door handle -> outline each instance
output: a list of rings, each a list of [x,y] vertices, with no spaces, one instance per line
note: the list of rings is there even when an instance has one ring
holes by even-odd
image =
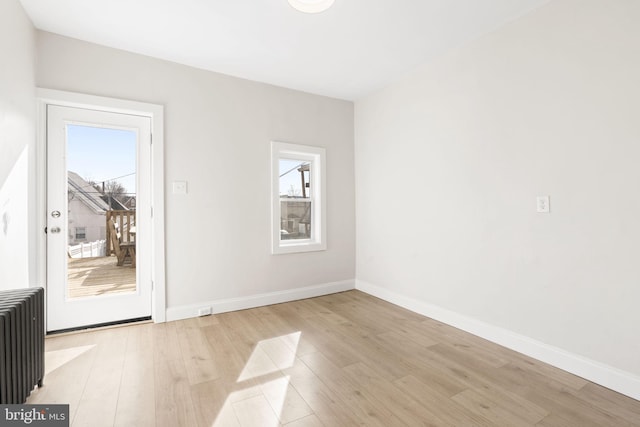
[[[61,228],[59,227],[52,227],[50,230],[51,233],[59,233],[61,230]]]
[[[60,211],[55,210],[51,212],[51,216],[54,218],[59,218],[61,215]]]

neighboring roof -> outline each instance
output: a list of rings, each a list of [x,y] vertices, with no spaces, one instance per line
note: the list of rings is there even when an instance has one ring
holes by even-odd
[[[129,210],[129,208],[127,207],[117,199],[113,198],[110,201],[108,195],[100,195],[100,198],[109,206],[111,210]]]
[[[116,199],[111,199],[111,204],[108,203],[109,199],[108,195],[103,195],[88,182],[74,172],[68,170],[68,180],[69,190],[74,192],[74,198],[82,202],[96,213],[104,213],[109,210],[130,210]]]
[[[126,196],[122,198],[122,204],[128,208],[128,209],[135,210],[137,199],[136,201],[136,196]]]
[[[72,191],[75,199],[82,202],[96,213],[103,213],[109,210],[109,206],[100,198],[101,194],[90,184],[76,173],[68,170],[68,179],[69,191]]]

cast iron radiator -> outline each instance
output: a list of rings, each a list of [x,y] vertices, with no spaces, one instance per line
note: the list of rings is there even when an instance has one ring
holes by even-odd
[[[23,404],[36,385],[42,386],[44,371],[44,288],[29,288],[17,290],[0,291],[0,404]]]

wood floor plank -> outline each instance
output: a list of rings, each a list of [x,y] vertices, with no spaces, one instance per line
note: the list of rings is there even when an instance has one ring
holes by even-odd
[[[463,427],[493,426],[492,422],[480,414],[467,409],[451,399],[436,392],[426,383],[411,375],[410,375],[393,382],[397,387],[423,404],[429,411],[433,412],[446,423],[452,426]]]
[[[396,349],[388,346],[382,341],[375,336],[369,335],[356,324],[348,323],[334,326],[334,331],[340,336],[343,341],[350,343],[351,348],[360,355],[360,359],[370,366],[376,369],[378,373],[390,381],[407,375],[413,370],[413,366],[405,360],[397,357]]]
[[[556,381],[574,390],[579,390],[589,383],[587,380],[537,360],[525,356],[521,358],[517,358],[511,361],[510,364],[528,370],[534,371],[540,374],[540,375],[552,378]]]
[[[246,365],[247,360],[242,358],[238,350],[231,341],[225,332],[225,328],[220,324],[206,326],[201,328],[204,335],[207,341],[211,363],[215,364],[216,370],[219,377],[230,378],[238,378],[242,372]]]
[[[274,307],[278,314],[283,317],[289,322],[296,325],[301,333],[301,339],[311,341],[316,348],[323,347],[323,354],[339,366],[347,366],[360,360],[358,354],[351,348],[349,344],[340,339],[333,330],[332,326],[328,326],[315,317],[301,317],[288,304],[282,304]],[[298,304],[299,300],[294,303]]]
[[[168,322],[164,323],[154,324],[152,328],[151,333],[154,350],[154,358],[158,358],[164,360],[169,360],[182,359],[182,355],[176,329],[177,322]]]
[[[273,310],[273,306],[267,306],[263,307],[259,307],[252,310],[256,320],[260,323],[260,330],[267,334],[271,337],[276,336],[282,336],[292,334],[298,332],[295,326],[287,322]]]
[[[151,359],[146,360],[153,360],[155,393],[155,403],[156,425],[164,427],[187,427],[196,425],[195,413],[187,371],[178,342],[176,322],[166,324],[154,325],[153,332],[154,351]],[[174,347],[166,349],[167,344]]]
[[[524,397],[514,393],[510,390],[501,388],[492,383],[488,382],[481,387],[473,389],[477,393],[494,402],[499,402],[499,404],[505,406],[509,411],[516,412],[518,417],[532,424],[540,421],[549,415],[549,410],[535,404]]]
[[[279,369],[285,369],[292,366],[295,358],[296,358],[296,350],[292,348],[292,341],[284,338],[287,336],[275,336],[275,337],[261,341],[258,345]]]
[[[194,407],[191,395],[191,390],[183,360],[178,359],[168,360],[155,360],[154,367],[154,373],[156,389],[155,403],[156,425],[169,427],[176,426],[182,426],[186,427],[196,425]]]
[[[225,377],[216,380],[197,384],[191,387],[191,398],[194,404],[194,414],[198,426],[241,426],[236,416],[233,407],[234,402],[261,395],[261,393],[257,386],[248,393],[249,390],[238,386],[237,381],[233,378]],[[245,392],[241,398],[235,392]]]
[[[377,396],[379,402],[395,415],[404,423],[409,426],[423,426],[427,427],[446,426],[450,425],[409,395],[405,393],[394,385],[377,374],[376,370],[371,368],[363,363],[359,363],[343,368],[343,370],[348,373],[350,379],[359,386]]]
[[[34,390],[27,402],[33,404],[70,404],[70,419],[73,420],[78,409],[80,400],[88,381],[97,353],[97,343],[93,335],[85,334],[72,334],[74,335],[61,336],[54,339],[46,339],[45,344],[46,351],[45,356],[45,375],[43,387]]]
[[[433,338],[440,344],[452,347],[463,351],[470,354],[474,354],[475,358],[483,361],[491,366],[500,367],[513,360],[513,356],[517,357],[521,355],[478,337],[455,328],[430,319],[422,322],[419,328],[428,331]]]
[[[283,424],[300,419],[313,414],[313,411],[291,383],[288,375],[283,375],[276,378],[261,382],[260,389],[279,420]]]
[[[202,382],[210,381],[219,378],[220,374],[215,363],[212,358],[209,349],[209,344],[206,337],[198,323],[198,319],[185,319],[177,322],[176,326],[177,330],[178,340],[187,372],[189,383],[193,385]]]
[[[358,291],[353,291],[351,292],[346,292],[340,293],[347,296],[350,300],[362,305],[372,312],[391,315],[395,319],[420,322],[425,321],[425,317],[419,314],[399,306],[391,304],[374,296]]]
[[[254,427],[259,425],[265,427],[275,427],[279,425],[279,421],[268,402],[264,396],[256,396],[233,404],[234,411],[242,427]]]
[[[34,390],[27,403],[69,403],[73,426],[204,426],[296,426],[437,426],[640,427],[640,402],[462,331],[392,305],[356,290],[312,299],[161,324],[136,325],[46,338],[46,374],[43,388]]]
[[[451,351],[453,347],[446,345],[446,342],[429,347],[423,354],[421,360],[432,368],[426,371],[419,371],[414,375],[420,378],[432,369],[441,370],[448,378],[464,385],[468,388],[492,388],[499,387],[498,382],[503,380],[500,375],[502,374],[501,368],[497,368],[488,363],[483,360],[474,358],[472,353],[467,354],[459,350]]]
[[[348,320],[330,308],[332,305],[329,299],[313,298],[311,299],[299,301],[299,304],[307,306],[309,311],[310,311],[316,314],[312,317],[315,319],[321,318],[325,323],[337,325],[339,324],[348,322]]]
[[[398,356],[414,367],[410,373],[417,378],[422,380],[428,384],[435,390],[445,396],[450,397],[468,388],[469,384],[458,379],[449,373],[438,364],[429,359],[429,353],[428,348],[422,346],[411,340],[404,337],[395,332],[391,332],[378,335],[378,339],[387,344],[390,348],[394,348]]]
[[[435,351],[445,352],[447,349],[451,349],[451,352],[455,351],[455,352],[464,354],[473,355],[473,358],[490,366],[498,368],[507,364],[514,360],[506,357],[500,352],[486,346],[481,346],[475,343],[458,341],[454,342],[447,342],[443,343],[439,346],[435,347]]]
[[[298,300],[289,303],[276,305],[273,307],[278,307],[285,308],[288,310],[290,310],[298,316],[304,319],[304,318],[313,317],[318,314],[307,304],[305,304],[305,300]]]
[[[365,425],[378,426],[396,426],[403,425],[402,421],[394,414],[386,408],[382,406],[376,397],[372,395],[369,391],[351,381],[344,371],[330,361],[320,352],[301,357],[301,359],[315,374],[319,378],[324,382],[332,393],[349,407],[352,412],[357,415],[358,419]]]
[[[75,416],[72,420],[71,425],[76,426],[114,426],[120,386],[122,378],[125,356],[127,332],[126,328],[117,328],[101,331],[96,334],[97,340],[97,353],[76,411]]]
[[[408,322],[397,323],[393,329],[393,331],[407,339],[412,341],[421,346],[428,347],[438,344],[438,340],[423,329],[419,323],[412,321],[406,321]]]
[[[350,300],[352,301],[334,305],[333,309],[348,321],[359,324],[362,328],[367,329],[370,333],[375,335],[390,331],[402,331],[411,328],[411,324],[419,323],[404,316],[404,311],[388,310],[381,310],[379,305],[370,303],[370,301],[358,302],[358,300]],[[422,335],[420,339],[426,339],[426,335]],[[423,317],[420,321],[424,320]],[[317,299],[322,300],[322,298]]]
[[[574,394],[588,404],[596,407],[606,412],[614,414],[623,418],[629,422],[634,426],[640,426],[640,406],[636,400],[622,395],[604,387],[593,383],[588,383]]]
[[[289,378],[290,384],[293,385],[321,422],[326,426],[353,426],[360,425],[359,421],[353,412],[341,400],[337,399],[324,382],[318,378],[308,366],[298,358],[293,366],[283,371]]]
[[[518,366],[510,364],[500,368],[500,379],[504,378],[506,373],[516,378],[520,385],[525,384],[524,388],[519,392],[523,397],[539,406],[548,410],[551,414],[542,421],[540,425],[551,425],[551,420],[564,420],[566,425],[601,426],[624,426],[630,424],[614,413],[609,413],[589,404],[572,394],[574,390],[563,383],[550,376]]]
[[[147,361],[153,358],[154,350],[152,332],[153,325],[149,324],[126,328],[127,332],[126,350],[122,376],[118,396],[118,401],[114,425],[124,427],[133,426],[148,427],[155,426],[155,389],[154,364]]]
[[[274,309],[276,306],[261,307],[256,309],[256,316],[272,336],[281,336],[290,347],[298,355],[302,355],[317,351],[317,349],[295,324],[289,322]]]
[[[256,317],[252,310],[244,310],[246,311],[221,313],[218,317],[219,321],[225,327],[225,332],[230,340],[235,343],[237,342],[245,344],[247,346],[252,347],[265,338],[270,338],[267,331],[263,332],[264,328],[259,325],[259,321]]]
[[[491,399],[485,394],[472,389],[468,389],[452,397],[454,401],[472,412],[480,414],[494,425],[506,425],[516,427],[525,427],[530,426],[542,420],[544,416],[532,420],[526,419],[526,415],[516,410],[510,410],[510,407],[497,399]]]
[[[292,422],[286,424],[287,427],[323,427],[322,423],[317,416],[312,414],[308,416]]]

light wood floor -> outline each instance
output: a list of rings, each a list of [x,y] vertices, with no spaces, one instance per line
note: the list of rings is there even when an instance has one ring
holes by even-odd
[[[71,298],[106,295],[108,294],[132,292],[136,290],[136,269],[129,264],[122,266],[116,266],[117,261],[114,255],[109,257],[104,257],[68,259],[68,280],[69,294]]]
[[[47,338],[47,371],[44,388],[34,391],[28,403],[70,403],[73,426],[281,426],[501,426],[640,426],[640,402],[448,326],[397,307],[357,291],[260,308],[162,324],[147,324]]]

